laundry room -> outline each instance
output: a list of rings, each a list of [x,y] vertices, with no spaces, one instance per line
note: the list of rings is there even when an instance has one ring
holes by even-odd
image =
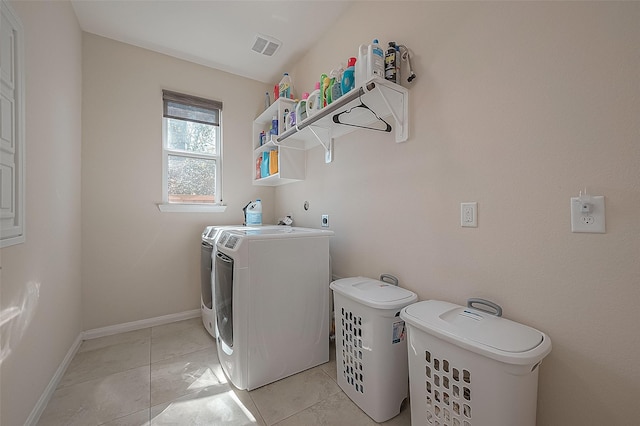
[[[114,1],[2,1],[2,125],[0,301],[0,425],[31,424],[180,424],[177,409],[208,400],[217,410],[234,405],[246,424],[335,424],[336,415],[360,425],[377,421],[351,395],[342,393],[336,374],[336,341],[320,344],[318,361],[287,371],[297,361],[287,358],[297,350],[313,359],[311,333],[331,334],[342,325],[327,314],[337,300],[329,285],[344,279],[393,277],[401,288],[436,307],[463,306],[472,298],[500,306],[502,318],[538,331],[551,341],[543,360],[531,362],[538,388],[530,391],[535,425],[637,424],[636,399],[640,392],[640,335],[633,329],[640,321],[640,222],[633,219],[640,208],[640,25],[640,2],[256,1]],[[257,289],[250,309],[238,302],[250,320],[245,334],[219,334],[202,322],[202,232],[208,227],[237,227],[246,222],[246,207],[260,199],[260,233],[226,229],[241,245],[219,251],[236,262],[234,281],[252,282],[240,259],[258,258],[264,274],[283,284],[287,264],[296,280],[308,270],[323,283],[320,293],[274,285],[274,292]],[[304,123],[298,101],[313,102],[316,86],[341,68],[344,77],[352,57],[364,64],[375,38],[385,53],[396,42],[398,80],[389,84],[383,76],[372,84],[343,91],[332,113],[314,112],[330,131]],[[168,103],[204,100],[214,112],[215,144],[211,154],[173,152],[163,145],[170,131]],[[211,192],[200,198],[172,200],[167,169],[177,156],[216,163]],[[145,398],[95,397],[112,411],[107,415],[91,404],[89,386],[107,385],[119,379],[145,389]],[[249,337],[247,357],[268,353],[282,362],[263,369],[233,371],[231,348],[246,345]],[[183,370],[194,381],[180,389],[168,372],[183,371],[170,360],[186,357],[188,350],[202,357],[188,362],[201,366],[209,356],[222,363],[217,369]],[[86,361],[118,334],[127,335],[121,346],[136,350],[117,371],[107,355]],[[256,170],[258,157],[277,149],[279,170]],[[412,424],[413,393],[390,424]],[[279,43],[271,57],[251,50],[258,38]],[[54,402],[68,398],[63,390],[78,392],[79,405],[53,411]],[[342,131],[354,114],[367,114],[374,124]],[[260,316],[259,308],[271,304],[292,317]],[[504,328],[495,340],[515,347],[520,341]],[[294,245],[292,239],[323,239],[324,247]],[[288,74],[293,93],[279,97],[284,73]],[[411,339],[414,309],[402,313]],[[268,133],[273,117],[286,126],[274,135]],[[222,28],[223,36],[211,37],[207,26]],[[162,340],[171,334],[181,343],[174,347]],[[242,46],[230,54],[225,49],[238,40]],[[285,124],[296,111],[299,126]],[[151,31],[166,36],[152,41],[146,38]],[[230,311],[220,310],[217,320],[228,320]],[[215,350],[222,339],[228,355]],[[75,410],[76,423],[63,416]]]

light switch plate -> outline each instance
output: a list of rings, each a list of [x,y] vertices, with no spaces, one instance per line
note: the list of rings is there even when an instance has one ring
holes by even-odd
[[[590,205],[587,211],[583,212],[583,208],[584,200],[581,200],[580,197],[571,197],[571,231],[575,233],[605,233],[605,207],[604,196],[591,196],[588,202]]]

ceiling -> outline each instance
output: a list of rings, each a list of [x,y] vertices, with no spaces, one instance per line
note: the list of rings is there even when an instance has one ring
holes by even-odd
[[[267,83],[279,82],[282,73],[294,64],[332,25],[333,20],[327,17],[327,7],[331,12],[331,16],[336,16],[350,6],[351,1],[276,1],[168,0],[108,0],[104,1],[72,0],[71,2],[83,31],[91,33],[210,67]],[[258,34],[277,39],[283,43],[271,57],[253,51],[252,47]]]

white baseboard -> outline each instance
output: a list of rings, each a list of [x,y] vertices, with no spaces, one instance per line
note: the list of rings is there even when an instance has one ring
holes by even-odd
[[[70,363],[77,352],[82,342],[82,331],[77,337],[68,351],[65,357],[59,366],[51,380],[38,400],[34,408],[25,422],[25,425],[31,426],[32,425],[36,425],[39,419],[46,407],[64,374]]]
[[[35,426],[46,407],[70,363],[80,347],[82,341],[129,331],[141,329],[197,317],[201,315],[200,309],[166,315],[158,317],[89,330],[80,333],[73,343],[60,365],[31,412],[25,423],[26,426]]]
[[[161,325],[192,318],[199,317],[201,314],[200,308],[195,310],[186,311],[179,313],[166,315],[158,317],[141,320],[105,327],[84,331],[82,334],[82,340],[88,340],[129,331],[133,331],[145,328]]]

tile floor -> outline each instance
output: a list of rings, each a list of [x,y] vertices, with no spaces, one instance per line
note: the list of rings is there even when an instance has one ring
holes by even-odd
[[[37,424],[42,426],[71,425],[139,426],[146,425],[324,425],[372,425],[376,424],[345,395],[336,383],[335,350],[332,345],[332,353],[330,362],[252,391],[239,390],[228,383],[217,358],[214,339],[206,332],[199,317],[165,325],[84,341],[71,363]],[[389,425],[410,425],[410,410],[406,402],[400,415],[385,423]]]

